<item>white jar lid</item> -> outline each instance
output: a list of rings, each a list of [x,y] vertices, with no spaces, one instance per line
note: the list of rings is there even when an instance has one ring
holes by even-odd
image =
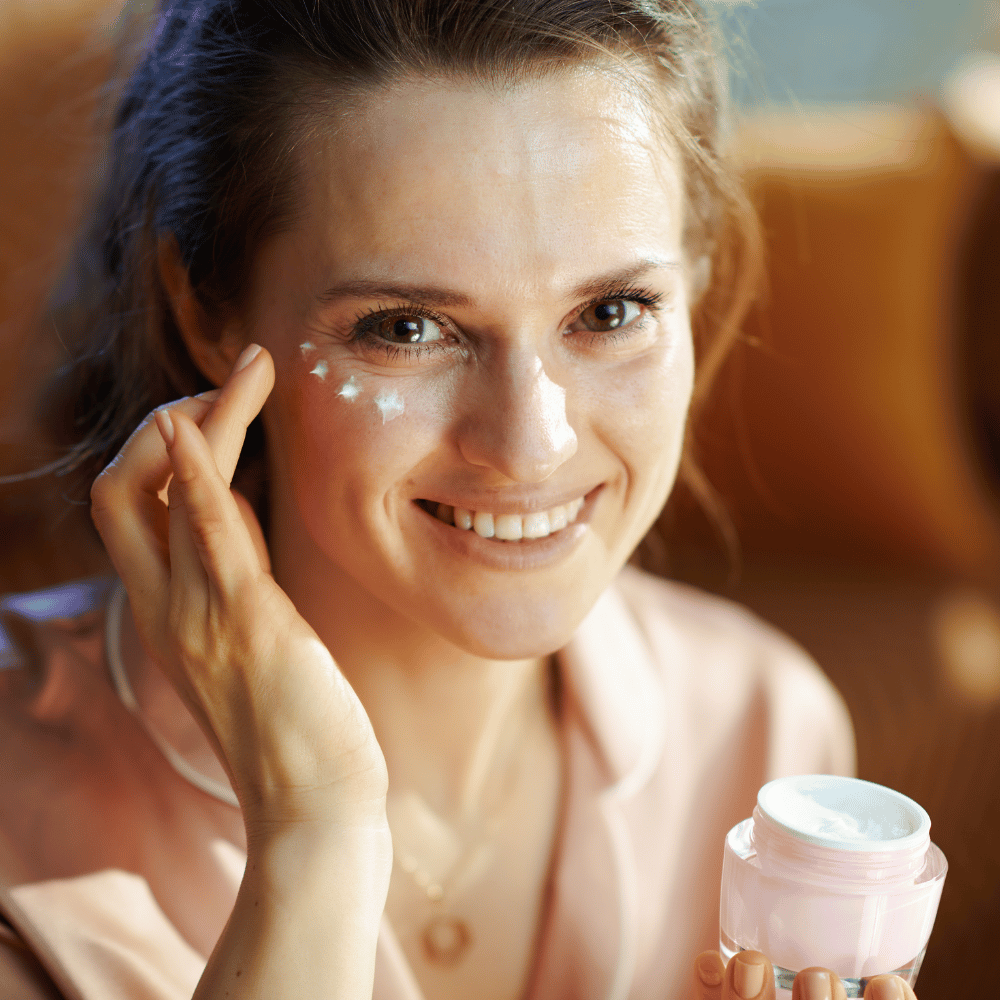
[[[799,840],[834,849],[859,852],[906,851],[928,844],[931,824],[929,815],[919,804],[901,793],[886,787],[859,779],[827,775],[801,775],[772,780],[760,789],[757,800],[758,809],[770,821]]]

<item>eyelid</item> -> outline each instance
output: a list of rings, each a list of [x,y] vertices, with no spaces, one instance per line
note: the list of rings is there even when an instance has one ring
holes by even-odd
[[[352,328],[352,333],[356,335],[370,331],[379,322],[386,319],[408,316],[413,316],[433,321],[444,330],[449,330],[453,333],[457,332],[454,326],[447,318],[434,310],[415,302],[411,302],[389,307],[377,305],[372,309],[362,311],[356,315]]]
[[[608,289],[598,297],[592,299],[580,306],[575,315],[578,315],[595,305],[605,302],[616,301],[634,301],[652,309],[662,304],[667,297],[661,292],[657,292],[652,289],[629,285],[618,288]]]

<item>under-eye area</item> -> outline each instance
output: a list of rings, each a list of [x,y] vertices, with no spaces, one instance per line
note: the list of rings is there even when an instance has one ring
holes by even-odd
[[[577,521],[588,497],[583,496],[545,511],[525,513],[497,513],[487,510],[473,510],[424,499],[414,501],[422,510],[446,524],[463,531],[473,531],[482,538],[505,542],[521,542],[547,538]]]

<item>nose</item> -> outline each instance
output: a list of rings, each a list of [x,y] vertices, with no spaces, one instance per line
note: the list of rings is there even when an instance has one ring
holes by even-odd
[[[528,483],[545,481],[577,451],[577,437],[568,420],[566,390],[549,379],[538,356],[529,352],[512,351],[480,370],[484,376],[477,387],[477,397],[465,414],[459,433],[459,448],[464,459],[474,465],[493,469],[510,481]]]

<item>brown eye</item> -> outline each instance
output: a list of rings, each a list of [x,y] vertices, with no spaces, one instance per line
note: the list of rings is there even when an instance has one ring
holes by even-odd
[[[376,324],[375,331],[378,337],[389,343],[398,344],[415,344],[435,341],[443,339],[443,333],[440,327],[433,321],[425,317],[406,315],[403,316],[387,317]]]
[[[590,306],[581,313],[578,320],[586,330],[597,332],[605,332],[617,329],[628,325],[635,321],[641,313],[642,309],[641,305],[634,301],[621,299],[603,301]]]

